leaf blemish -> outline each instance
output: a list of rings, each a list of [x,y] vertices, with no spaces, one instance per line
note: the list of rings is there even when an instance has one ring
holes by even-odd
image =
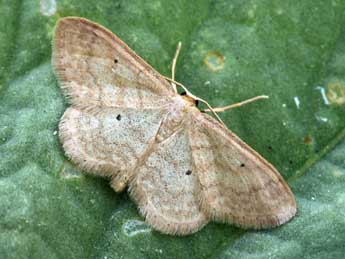
[[[122,227],[124,234],[130,237],[145,233],[151,232],[151,228],[144,222],[139,220],[128,220],[127,223],[126,221]]]
[[[311,136],[307,135],[306,137],[305,135],[304,142],[306,144],[311,144],[313,140],[313,138]]]
[[[327,86],[327,96],[330,103],[337,105],[341,105],[345,104],[345,85],[341,83],[343,82],[337,81],[335,82],[329,83]]]
[[[40,12],[45,16],[52,16],[56,13],[57,7],[56,0],[41,0],[40,3]]]
[[[218,71],[223,69],[224,68],[224,64],[225,58],[219,51],[209,51],[205,57],[204,60],[204,62],[207,66],[209,70],[214,71]]]

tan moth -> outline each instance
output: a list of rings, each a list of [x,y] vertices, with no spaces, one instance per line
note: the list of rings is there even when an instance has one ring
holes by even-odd
[[[199,99],[188,92],[184,97],[176,93],[176,81],[169,82],[142,59],[114,34],[100,25],[79,17],[68,17],[59,20],[56,26],[52,60],[56,75],[71,105],[65,112],[59,124],[59,136],[66,154],[80,168],[92,174],[109,178],[111,186],[118,193],[127,187],[131,197],[139,207],[140,212],[154,229],[167,234],[186,235],[197,231],[211,220],[230,223],[245,228],[263,229],[278,226],[290,220],[296,214],[296,204],[291,190],[275,168],[218,121],[205,113],[200,112],[194,102]]]

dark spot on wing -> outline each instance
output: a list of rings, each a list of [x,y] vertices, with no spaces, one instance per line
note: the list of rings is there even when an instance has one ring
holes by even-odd
[[[118,59],[114,59],[114,63],[117,64],[118,63]]]
[[[245,167],[245,164],[243,163],[242,162],[241,167]]]
[[[192,173],[192,171],[191,170],[187,170],[186,173],[186,175],[191,175]]]
[[[121,119],[121,115],[119,113],[116,117],[116,118],[119,122]]]

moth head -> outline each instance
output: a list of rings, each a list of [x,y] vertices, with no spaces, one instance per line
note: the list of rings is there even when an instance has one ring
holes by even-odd
[[[185,101],[191,106],[198,106],[199,101],[190,96],[185,92],[183,92],[180,94]]]

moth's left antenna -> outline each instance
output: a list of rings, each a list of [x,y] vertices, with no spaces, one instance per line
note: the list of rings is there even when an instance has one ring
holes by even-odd
[[[177,93],[177,90],[175,82],[174,84],[175,80],[175,72],[177,60],[181,49],[182,44],[183,43],[179,42],[178,43],[174,57],[172,63],[172,68],[171,83],[175,92]]]

